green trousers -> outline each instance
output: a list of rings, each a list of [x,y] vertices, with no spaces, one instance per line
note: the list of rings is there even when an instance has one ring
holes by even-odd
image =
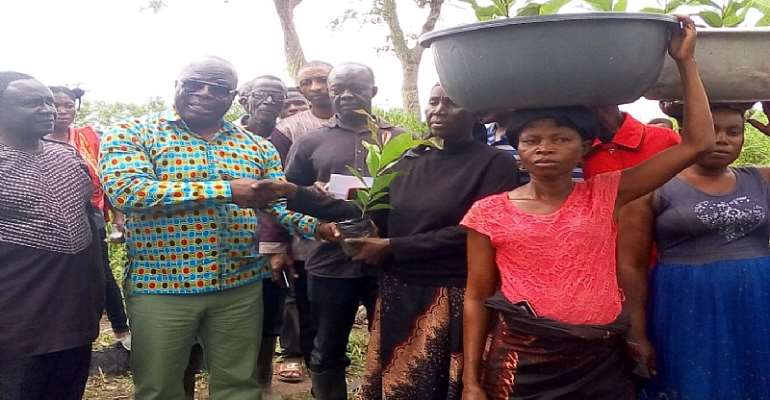
[[[190,353],[190,349],[197,337],[203,349],[205,363],[209,372],[209,389],[212,400],[248,400],[261,399],[261,393],[257,381],[256,363],[262,332],[262,281],[217,293],[193,295],[157,295],[135,294],[128,296],[126,302],[129,315],[132,335],[131,365],[135,387],[135,400],[184,400],[183,377]]]

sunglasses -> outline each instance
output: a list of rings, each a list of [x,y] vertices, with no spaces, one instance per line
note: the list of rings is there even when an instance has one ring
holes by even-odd
[[[220,98],[226,98],[235,93],[236,90],[225,86],[207,82],[190,79],[181,81],[182,90],[187,93],[195,93],[201,91],[208,86],[208,91],[214,96]]]
[[[286,101],[286,97],[283,93],[275,92],[261,91],[257,90],[259,91],[254,91],[248,94],[248,97],[252,98],[258,101],[266,102],[268,98],[274,103],[282,103]]]

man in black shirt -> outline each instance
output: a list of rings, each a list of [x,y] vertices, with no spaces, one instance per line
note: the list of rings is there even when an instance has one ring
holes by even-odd
[[[376,295],[376,271],[374,267],[351,261],[343,252],[338,243],[320,242],[313,245],[306,263],[308,274],[308,291],[312,311],[319,324],[309,365],[313,382],[313,391],[317,399],[346,399],[345,369],[351,363],[346,354],[347,342],[359,304],[364,303],[371,321]],[[318,181],[328,182],[332,174],[349,175],[348,165],[364,175],[369,175],[365,162],[367,152],[361,142],[371,140],[367,116],[357,111],[371,112],[371,101],[377,92],[372,71],[365,64],[347,63],[336,66],[331,72],[328,79],[329,91],[335,115],[320,129],[303,137],[292,147],[286,172],[286,176],[289,181],[302,186],[309,186]],[[386,138],[402,131],[380,121],[378,134]]]
[[[72,146],[43,139],[53,131],[56,112],[52,93],[47,87],[30,76],[15,72],[0,72],[0,203],[0,334],[0,400],[81,399],[87,382],[92,343],[99,334],[99,324],[105,291],[100,246],[95,230],[90,201],[93,189],[86,165]]]

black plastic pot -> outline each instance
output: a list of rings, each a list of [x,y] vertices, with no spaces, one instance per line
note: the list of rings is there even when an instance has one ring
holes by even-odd
[[[376,236],[377,232],[376,226],[369,217],[363,217],[341,221],[336,223],[337,228],[342,236],[341,246],[345,254],[352,257],[357,252],[355,247],[345,243],[344,239],[363,238]]]

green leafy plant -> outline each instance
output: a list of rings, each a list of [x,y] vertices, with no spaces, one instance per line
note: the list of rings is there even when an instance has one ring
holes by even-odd
[[[420,145],[435,145],[431,141],[415,137],[412,133],[407,132],[388,138],[382,138],[379,134],[379,128],[374,117],[364,111],[360,111],[368,116],[368,128],[371,133],[372,142],[362,141],[363,146],[367,149],[366,164],[367,170],[371,178],[370,186],[365,177],[357,170],[351,166],[347,166],[349,172],[362,183],[363,188],[357,190],[353,200],[361,211],[363,218],[367,212],[393,208],[388,204],[383,202],[391,183],[401,172],[392,171],[393,166],[410,150]]]
[[[383,109],[374,107],[372,111],[373,115],[382,120],[388,121],[391,124],[403,128],[412,133],[417,137],[422,138],[427,138],[429,134],[429,129],[427,123],[423,121],[417,116],[400,108]]]
[[[745,124],[744,144],[739,158],[735,161],[735,165],[766,165],[770,164],[770,154],[767,150],[770,146],[770,138],[765,135],[749,124]],[[747,112],[747,118],[755,118],[763,122],[767,122],[767,116],[758,110],[752,109]]]
[[[688,4],[700,6],[701,10],[697,14],[705,23],[712,27],[736,27],[744,22],[747,14],[751,9],[755,8],[755,0],[729,0],[720,2],[709,0],[690,0]]]
[[[687,5],[689,0],[666,0],[660,1],[657,1],[657,7],[646,7],[639,10],[642,12],[654,13],[665,14],[670,14],[674,12],[684,5]]]
[[[593,10],[597,11],[608,12],[625,12],[627,8],[628,4],[628,0],[583,0],[586,4],[590,6]]]
[[[484,21],[499,18],[508,18],[512,16],[510,11],[515,10],[514,16],[526,16],[552,14],[556,13],[564,6],[573,0],[552,0],[540,1],[526,0],[522,1],[514,0],[491,0],[493,5],[485,6],[480,6],[476,0],[460,0],[470,5],[479,21]]]

